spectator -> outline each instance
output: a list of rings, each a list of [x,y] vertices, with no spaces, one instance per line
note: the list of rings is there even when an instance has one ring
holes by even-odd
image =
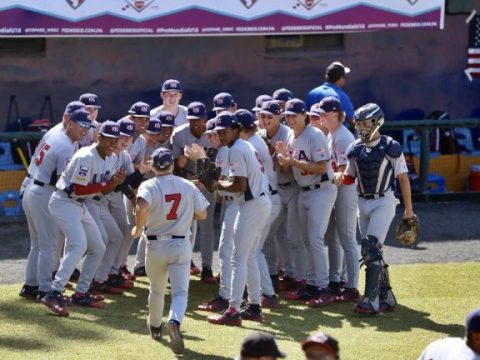
[[[305,354],[305,359],[310,360],[340,360],[339,352],[339,348],[338,341],[332,337],[324,333],[318,333],[308,337],[302,344],[302,348]]]
[[[466,322],[465,337],[464,339],[456,337],[454,338],[450,337],[434,341],[425,348],[418,360],[480,360],[480,308],[478,308],[467,315]]]
[[[241,357],[236,359],[243,360],[274,360],[280,358],[285,358],[286,354],[283,353],[279,350],[274,337],[269,334],[261,332],[255,332],[246,336],[243,341],[241,348]]]
[[[354,107],[348,95],[344,92],[343,88],[346,82],[346,76],[350,71],[350,69],[339,62],[334,62],[327,67],[325,75],[325,83],[313,89],[307,94],[306,103],[307,108],[311,108],[312,105],[319,102],[324,98],[328,96],[333,96],[339,98],[341,104],[346,116],[344,125],[352,129],[354,128],[353,120],[354,112]]]

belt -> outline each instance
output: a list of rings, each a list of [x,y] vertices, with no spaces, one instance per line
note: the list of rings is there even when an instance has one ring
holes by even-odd
[[[286,182],[288,183],[278,184],[278,186],[282,187],[286,187],[292,185],[292,182]]]
[[[44,187],[45,185],[46,184],[42,182],[37,180],[35,180],[34,179],[33,184],[37,185],[41,187]]]
[[[57,191],[61,191],[65,193],[67,196],[69,198],[79,203],[83,204],[85,201],[85,199],[83,198],[75,198],[71,196],[71,194],[64,190],[61,190],[57,189]]]
[[[150,240],[162,240],[179,239],[185,239],[185,236],[171,235],[158,236],[156,235],[147,235],[147,239]]]
[[[359,198],[360,197],[366,200],[369,200],[381,198],[385,196],[383,193],[379,193],[381,194],[359,194]]]
[[[101,196],[95,196],[94,195],[93,200],[98,201],[102,200],[101,199]]]
[[[318,183],[313,185],[302,187],[300,188],[304,191],[309,191],[318,189],[322,186],[320,185],[322,184]]]

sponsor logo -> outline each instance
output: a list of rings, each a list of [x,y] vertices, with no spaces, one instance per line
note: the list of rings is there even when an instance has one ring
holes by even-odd
[[[298,4],[302,5],[304,7],[308,10],[310,10],[314,8],[317,4],[321,2],[321,0],[298,0]]]
[[[85,1],[86,0],[66,0],[66,1],[74,10],[81,6]]]
[[[133,8],[138,12],[142,12],[144,10],[154,2],[156,0],[125,0],[127,4]]]
[[[259,0],[240,0],[241,3],[248,9],[249,9]]]

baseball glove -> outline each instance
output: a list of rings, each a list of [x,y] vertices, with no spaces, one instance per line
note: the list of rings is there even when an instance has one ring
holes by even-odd
[[[204,186],[211,192],[213,192],[213,184],[220,179],[221,167],[216,167],[214,163],[208,158],[197,159],[197,172],[198,180],[203,183]]]
[[[404,245],[413,245],[417,242],[418,238],[419,224],[419,219],[416,215],[411,218],[407,219],[402,219],[398,225],[396,229],[395,236],[398,241]]]

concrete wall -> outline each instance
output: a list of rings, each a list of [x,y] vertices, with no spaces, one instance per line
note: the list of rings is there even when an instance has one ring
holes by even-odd
[[[403,110],[417,108],[425,112],[437,109],[448,110],[453,117],[468,117],[476,109],[480,108],[480,80],[469,82],[465,74],[468,34],[465,16],[446,16],[444,31],[404,31],[345,34],[345,49],[309,53],[271,54],[265,52],[263,37],[158,38],[130,39],[47,39],[46,57],[0,57],[0,128],[2,130],[10,93],[17,95],[21,116],[37,115],[45,95],[52,95],[55,118],[59,118],[66,103],[87,91],[98,93],[104,106],[100,119],[121,117],[132,103],[141,99],[155,105],[159,104],[158,94],[162,81],[168,78],[178,78],[185,86],[184,104],[194,100],[204,101],[210,108],[213,95],[220,91],[230,91],[236,98],[240,106],[251,108],[256,96],[263,93],[272,93],[276,88],[287,87],[302,99],[309,89],[323,82],[325,67],[334,60],[340,60],[352,69],[346,88],[356,107],[371,101],[378,102],[385,110],[388,118],[398,118]]]

